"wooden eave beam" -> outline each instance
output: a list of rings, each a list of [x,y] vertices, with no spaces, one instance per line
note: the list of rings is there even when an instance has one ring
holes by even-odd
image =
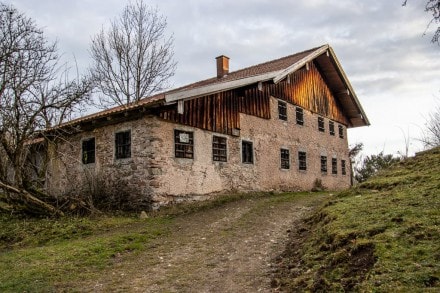
[[[230,90],[258,82],[262,82],[273,79],[281,71],[276,71],[267,73],[240,79],[222,83],[210,85],[193,89],[185,90],[173,93],[165,94],[165,101],[167,104],[175,102],[179,100],[192,98],[192,99],[210,94],[215,94],[221,92]]]
[[[324,45],[316,50],[312,53],[306,56],[297,62],[288,67],[280,72],[278,75],[273,78],[273,83],[278,83],[282,80],[288,75],[296,71],[307,64],[307,63],[312,61],[313,60],[317,57],[324,53],[329,49],[329,45]]]

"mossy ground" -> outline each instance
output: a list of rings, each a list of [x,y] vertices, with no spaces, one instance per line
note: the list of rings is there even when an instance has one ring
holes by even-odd
[[[302,231],[296,235],[292,235],[292,240],[284,253],[277,260],[279,269],[275,277],[275,285],[289,291],[329,291],[420,292],[428,290],[440,290],[440,147],[401,162],[354,188],[336,195],[316,214],[305,223]]]

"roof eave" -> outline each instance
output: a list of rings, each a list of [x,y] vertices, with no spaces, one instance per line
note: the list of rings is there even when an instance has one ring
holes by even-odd
[[[329,49],[329,45],[327,44],[326,44],[317,49],[297,62],[288,67],[280,72],[278,75],[273,78],[274,83],[277,83],[284,79],[289,74],[293,73],[304,66],[309,62],[313,60],[317,57],[324,53]]]
[[[267,73],[230,81],[216,84],[204,86],[202,87],[165,94],[165,102],[168,103],[177,102],[175,101],[192,98],[191,99],[200,97],[205,95],[212,94],[225,91],[230,90],[244,86],[258,82],[262,82],[264,81],[271,80],[275,77],[280,74],[281,71],[275,71]]]
[[[352,122],[352,127],[367,126],[371,125],[365,113],[356,94],[343,69],[333,50],[329,45],[328,47],[328,51],[330,55],[334,62],[334,65],[338,68],[336,68],[341,78],[347,89],[347,94],[350,99],[353,103],[357,109],[359,113],[359,117],[352,117],[350,118],[355,120]],[[353,122],[357,120],[357,119],[361,119],[364,123],[363,123]]]

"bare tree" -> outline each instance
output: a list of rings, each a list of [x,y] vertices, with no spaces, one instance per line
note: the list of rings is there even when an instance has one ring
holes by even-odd
[[[355,167],[354,169],[356,158],[360,153],[363,149],[363,143],[359,143],[359,142],[354,145],[350,145],[349,149],[349,153],[348,153],[350,161],[350,171],[351,169],[350,176],[350,181],[351,185],[354,185],[354,179]]]
[[[68,70],[59,65],[60,58],[57,52],[56,43],[51,43],[46,40],[41,29],[37,28],[33,20],[18,11],[13,7],[0,3],[0,163],[2,167],[0,173],[0,190],[7,194],[14,194],[13,198],[27,204],[35,204],[47,210],[56,211],[51,206],[30,192],[31,188],[27,177],[26,164],[30,151],[33,139],[45,128],[58,124],[69,118],[76,107],[89,98],[92,83],[86,78],[69,79]]]
[[[425,12],[432,14],[432,18],[430,22],[428,23],[427,28],[434,24],[440,24],[440,0],[427,0],[425,7]],[[431,40],[434,43],[438,43],[440,46],[440,26],[437,26],[437,28]],[[402,6],[406,6],[407,2],[407,0],[405,0],[402,5]]]
[[[111,22],[110,28],[106,32],[103,28],[92,40],[91,47],[91,55],[94,62],[91,71],[96,83],[97,87],[103,95],[100,99],[100,106],[105,107],[117,105],[127,105],[168,87],[167,80],[174,75],[176,64],[173,60],[173,37],[166,38],[165,31],[168,21],[156,10],[146,5],[143,0],[138,0],[127,5],[120,16]]]
[[[422,136],[421,140],[424,145],[424,147],[428,149],[440,146],[440,102],[438,102],[436,107],[432,113],[430,113],[426,121],[425,125],[425,129],[423,133],[423,138]]]

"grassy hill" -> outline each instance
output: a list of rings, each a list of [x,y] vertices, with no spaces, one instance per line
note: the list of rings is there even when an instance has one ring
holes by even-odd
[[[440,147],[420,154],[399,163],[352,189],[334,196],[320,211],[307,221],[301,229],[291,235],[291,241],[283,255],[277,258],[278,268],[272,286],[279,286],[287,291],[326,291],[423,292],[440,290]]]

